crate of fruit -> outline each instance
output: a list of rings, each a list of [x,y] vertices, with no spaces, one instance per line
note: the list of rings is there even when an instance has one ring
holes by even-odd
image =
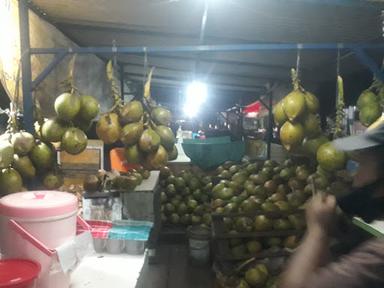
[[[245,238],[270,237],[278,237],[302,234],[305,229],[305,219],[303,210],[298,209],[285,212],[277,211],[271,212],[267,212],[260,210],[256,210],[251,213],[224,213],[222,214],[212,213],[212,222],[213,238],[218,239]]]
[[[264,288],[274,288],[278,287],[278,280],[286,260],[283,258],[263,259],[263,260],[252,258],[247,260],[233,263],[223,262],[215,262],[213,268],[216,275],[215,287],[226,288],[245,288],[249,287]]]
[[[291,255],[292,251],[297,247],[300,241],[301,237],[300,235],[288,235],[290,236],[251,238],[240,238],[224,239],[219,241],[215,241],[214,249],[215,253],[215,259],[219,261],[232,261],[232,262],[244,260],[252,258],[259,259],[282,257],[286,258]]]

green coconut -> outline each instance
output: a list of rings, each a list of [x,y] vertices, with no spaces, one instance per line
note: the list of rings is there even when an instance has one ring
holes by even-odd
[[[49,142],[60,142],[67,128],[65,124],[63,122],[56,118],[53,119],[49,119],[43,123],[42,127],[41,128],[41,135],[43,140]]]
[[[316,157],[316,154],[319,147],[323,144],[328,142],[329,141],[327,137],[323,136],[319,136],[319,137],[312,139],[306,139],[303,143],[303,148],[306,153],[314,157]]]
[[[82,95],[80,98],[80,106],[79,117],[86,122],[88,122],[95,118],[99,113],[100,109],[100,105],[98,100],[94,97],[89,95]]]
[[[316,96],[313,94],[307,91],[306,90],[304,94],[305,98],[305,101],[308,112],[315,114],[318,112],[319,108],[319,102]]]
[[[254,287],[257,287],[265,284],[268,278],[269,273],[267,267],[263,264],[257,264],[256,266],[247,270],[245,274],[245,279],[248,284]]]
[[[73,155],[77,155],[85,150],[88,142],[88,139],[85,133],[81,130],[77,128],[72,127],[72,128],[67,129],[62,138],[61,145],[61,149],[62,149],[68,153]]]
[[[120,120],[122,124],[126,124],[140,121],[143,116],[144,112],[143,106],[140,101],[134,100],[135,101],[131,101],[123,106],[120,111]]]
[[[373,123],[381,116],[382,112],[382,108],[380,104],[379,103],[371,102],[372,103],[366,104],[360,109],[359,113],[359,117],[360,121],[363,125],[367,127],[369,126]]]
[[[357,108],[360,110],[364,107],[371,104],[376,103],[374,104],[379,103],[379,98],[376,94],[369,90],[364,90],[360,95],[357,101]]]
[[[27,155],[32,149],[35,145],[35,140],[33,135],[29,133],[24,131],[20,131],[12,135],[11,140],[11,142],[14,148],[14,152],[18,154],[19,155]]]
[[[24,180],[25,179],[33,179],[36,175],[36,170],[32,162],[28,156],[20,156],[16,154],[15,153],[12,167],[17,170]]]
[[[157,150],[156,152],[149,153],[146,158],[146,165],[149,169],[153,169],[157,170],[166,165],[168,161],[168,154],[166,150],[163,146],[160,145]]]
[[[99,138],[100,139],[106,144],[111,144],[116,142],[120,138],[121,128],[118,115],[115,113],[109,113],[102,115],[97,123],[96,128],[96,133]]]
[[[318,116],[314,114],[310,113],[307,113],[304,118],[302,122],[303,124],[305,136],[310,139],[313,138],[317,137],[321,132],[320,121]]]
[[[325,170],[330,172],[339,170],[344,168],[347,158],[345,152],[337,150],[331,142],[328,142],[320,146],[317,152],[317,160],[319,164],[320,167]]]
[[[136,123],[131,123],[124,126],[121,132],[120,140],[126,145],[131,145],[136,144],[139,140],[141,135],[142,135],[144,128],[143,124],[140,122],[134,122]]]
[[[284,147],[289,151],[291,151],[298,147],[302,142],[304,138],[304,134],[305,135],[303,126],[299,123],[291,123],[290,121],[286,121],[280,130],[280,139]]]
[[[43,176],[43,185],[46,189],[50,190],[54,190],[59,188],[64,184],[62,175],[58,174],[54,172],[49,172]]]
[[[51,147],[45,143],[43,142],[39,142],[41,143],[36,144],[34,148],[32,150],[30,154],[30,157],[34,165],[37,169],[47,169],[51,167],[52,167],[54,159],[54,153]]]
[[[8,168],[6,169],[2,169],[0,173],[0,190],[2,195],[5,195],[11,193],[20,192],[22,189],[23,183],[21,175],[14,169],[12,168]]]
[[[161,142],[161,138],[160,137],[153,129],[149,128],[144,131],[141,135],[139,141],[139,147],[141,151],[146,152],[156,152]]]
[[[56,99],[54,104],[54,108],[58,117],[63,120],[70,121],[75,119],[76,115],[80,112],[81,104],[80,97],[70,93],[64,93],[59,96]]]
[[[14,150],[14,146],[11,144],[6,140],[2,140],[1,142],[0,140],[0,169],[8,168],[12,163],[13,161]]]
[[[124,151],[125,157],[128,163],[132,163],[137,164],[143,162],[143,156],[137,144],[133,144],[135,145],[132,145],[125,147]]]
[[[284,111],[283,106],[283,101],[280,101],[274,106],[273,111],[274,120],[276,125],[279,126],[283,125],[288,119]]]
[[[175,136],[171,129],[169,127],[162,125],[160,125],[155,128],[156,133],[160,136],[161,140],[161,145],[163,145],[168,151],[172,150],[174,145],[176,141]]]
[[[306,110],[306,106],[305,93],[297,89],[289,93],[283,100],[283,109],[286,115],[290,121],[293,121],[297,119],[302,115],[304,114]]]
[[[167,160],[172,161],[176,159],[177,159],[178,155],[178,150],[176,146],[177,145],[173,145],[173,146],[172,150],[168,152],[168,157],[169,159]]]
[[[169,125],[171,121],[172,115],[170,111],[162,107],[157,107],[152,110],[151,115],[152,118],[157,125],[162,125],[169,126]]]

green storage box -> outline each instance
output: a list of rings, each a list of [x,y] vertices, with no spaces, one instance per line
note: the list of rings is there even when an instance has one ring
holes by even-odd
[[[227,161],[240,161],[244,155],[245,151],[245,145],[243,141],[239,141],[231,142],[230,137],[227,136],[223,137],[215,137],[204,139],[185,139],[182,144],[185,154],[190,158],[192,163],[198,166],[203,169],[209,169],[214,168],[219,165]]]

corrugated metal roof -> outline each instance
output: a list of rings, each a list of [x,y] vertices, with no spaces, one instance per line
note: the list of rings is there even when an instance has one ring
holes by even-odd
[[[272,42],[365,42],[381,40],[382,27],[381,11],[371,6],[364,7],[361,1],[349,1],[360,5],[348,5],[340,0],[334,2],[345,5],[329,5],[331,1],[324,1],[323,6],[320,0],[227,0],[210,0],[204,43],[213,44]],[[72,0],[33,0],[32,3],[46,13],[55,24],[77,43],[84,46],[109,46],[115,40],[118,46],[187,45],[198,44],[204,4],[203,0]],[[253,80],[255,84],[270,79],[289,80],[289,67],[296,64],[296,52],[247,52],[245,53],[213,53],[200,55],[201,59],[198,72],[227,81],[245,85]],[[175,54],[173,55],[155,56],[149,55],[150,64],[160,67],[159,71],[164,75],[183,79],[188,77],[194,69],[195,54]],[[303,69],[309,73],[317,73],[320,79],[334,74],[335,52],[303,52],[302,59]],[[126,69],[133,74],[142,72],[143,57],[136,55],[125,55],[118,59],[130,64]],[[343,64],[350,72],[362,68],[348,56]]]

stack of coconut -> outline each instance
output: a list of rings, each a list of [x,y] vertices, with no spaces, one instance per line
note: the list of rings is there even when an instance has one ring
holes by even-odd
[[[64,93],[56,98],[54,105],[56,117],[50,119],[44,120],[42,124],[37,127],[37,133],[44,142],[60,142],[60,149],[70,154],[75,155],[80,153],[85,150],[88,140],[86,133],[89,129],[92,121],[99,113],[99,103],[93,96],[87,95],[83,95],[79,96],[74,93]]]
[[[120,107],[118,111],[106,113],[100,117],[96,127],[96,131],[99,138],[107,144],[111,144],[120,140],[125,146],[125,155],[128,163],[137,164],[141,164],[148,169],[158,169],[166,164],[169,160],[173,160],[177,158],[177,150],[175,144],[175,137],[172,131],[169,127],[171,119],[171,114],[167,109],[160,107],[149,108],[144,111],[144,105],[139,100],[133,100]]]
[[[321,134],[321,130],[319,118],[318,116],[319,102],[315,95],[307,91],[300,85],[296,72],[293,68],[292,71],[293,91],[291,92],[275,105],[273,111],[275,123],[280,127],[280,139],[284,147],[289,151],[293,151],[300,147],[304,139],[311,139],[315,138]]]
[[[1,195],[3,195],[24,190],[25,185],[30,183],[35,180],[37,176],[41,176],[41,179],[46,189],[55,189],[61,186],[62,179],[55,169],[55,156],[53,148],[49,143],[45,143],[40,140],[35,139],[33,135],[24,131],[12,133],[8,132],[1,136],[0,147],[0,187]]]
[[[328,174],[344,169],[347,158],[345,153],[336,149],[325,135],[322,133],[318,116],[319,102],[315,95],[307,91],[300,85],[296,71],[292,68],[292,78],[294,90],[285,97],[278,103],[274,107],[273,111],[275,123],[280,127],[280,139],[284,147],[290,152],[304,153],[317,161],[318,165],[317,171],[313,176],[315,180]],[[339,92],[343,94],[341,77],[338,78]],[[344,107],[338,107],[337,110],[341,109]]]
[[[176,140],[172,131],[169,127],[172,116],[169,110],[156,105],[152,99],[148,96],[143,98],[143,102],[137,100],[133,100],[123,105],[121,103],[119,92],[114,75],[112,61],[108,61],[106,68],[107,78],[111,85],[111,92],[115,100],[115,104],[110,111],[102,115],[99,120],[96,127],[96,132],[99,138],[106,144],[112,144],[121,141],[125,146],[125,155],[128,163],[143,165],[147,169],[158,169],[166,164],[170,160],[176,159],[178,153],[175,144]],[[145,91],[150,89],[145,87]],[[150,84],[150,76],[148,81]]]

